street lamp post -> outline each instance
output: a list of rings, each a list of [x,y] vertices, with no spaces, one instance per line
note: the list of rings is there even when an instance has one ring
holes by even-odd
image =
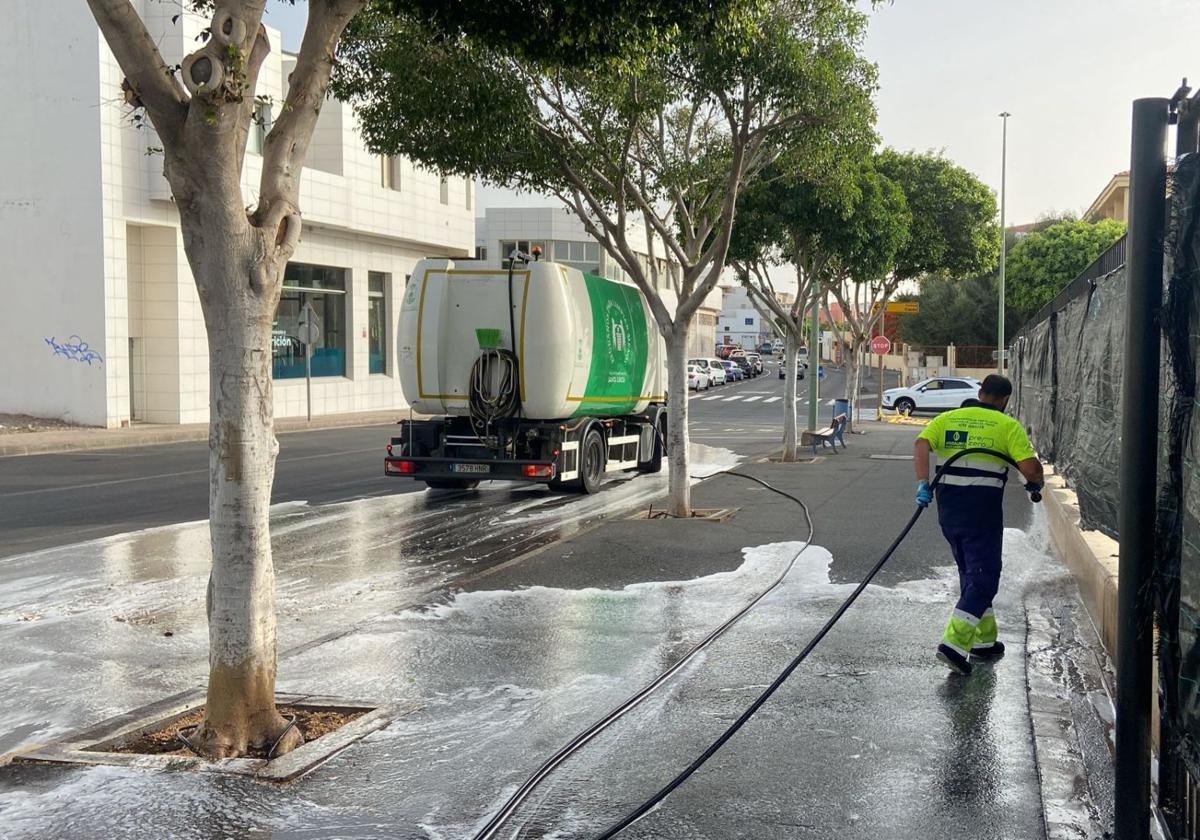
[[[1002,139],[1002,169],[1000,214],[1001,240],[1001,252],[999,266],[998,336],[997,372],[1003,376],[1005,369],[1005,279],[1006,257],[1006,167],[1007,145],[1007,119],[1012,115],[1006,111],[999,115],[1003,120]]]

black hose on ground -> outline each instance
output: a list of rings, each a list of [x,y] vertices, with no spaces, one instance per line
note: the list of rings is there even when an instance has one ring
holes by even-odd
[[[504,823],[510,819],[521,804],[556,768],[610,725],[638,705],[699,653],[739,621],[756,605],[783,582],[804,550],[810,545],[814,534],[814,528],[810,512],[802,500],[758,478],[741,473],[723,471],[700,479],[701,481],[726,475],[741,477],[761,485],[770,491],[796,502],[802,509],[807,524],[808,534],[801,546],[775,580],[766,588],[682,656],[666,670],[627,699],[623,703],[595,722],[558,750],[524,781],[502,806],[474,836],[474,840],[487,840],[495,836]]]
[[[817,646],[857,599],[911,531],[925,508],[919,505],[899,534],[856,588],[804,648],[744,712],[695,760],[655,794],[627,816],[600,835],[596,840],[610,840],[650,811],[681,785],[724,745],[765,703]],[[985,454],[1001,459],[1016,468],[1016,462],[1002,453],[984,448],[968,448],[955,453],[940,466],[930,484],[931,488],[939,484],[947,468],[962,457],[974,454]],[[1032,502],[1041,501],[1040,493],[1031,493]]]

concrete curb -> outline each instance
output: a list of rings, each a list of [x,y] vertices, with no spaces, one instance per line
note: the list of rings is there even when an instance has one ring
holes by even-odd
[[[1077,495],[1067,487],[1064,479],[1047,466],[1046,485],[1043,496],[1052,545],[1070,569],[1076,580],[1082,597],[1109,658],[1115,658],[1117,634],[1118,542],[1099,531],[1082,530]]]
[[[0,457],[20,456],[90,450],[124,448],[206,440],[208,436],[208,423],[165,426],[136,426],[119,429],[80,428],[15,434],[0,436]],[[407,411],[392,410],[350,414],[328,415],[314,418],[311,422],[300,418],[280,418],[275,421],[276,434],[330,429],[392,424],[407,416]]]

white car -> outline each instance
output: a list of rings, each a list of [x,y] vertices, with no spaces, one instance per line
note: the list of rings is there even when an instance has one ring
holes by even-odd
[[[924,411],[937,412],[961,407],[967,400],[976,399],[980,385],[978,380],[968,377],[936,377],[923,380],[912,386],[885,390],[882,397],[883,408],[895,409],[898,413],[909,414],[915,411]]]
[[[713,358],[695,358],[688,360],[688,364],[695,366],[708,377],[712,385],[726,385],[727,377],[724,367],[719,359]]]
[[[700,391],[707,390],[710,386],[710,380],[707,374],[695,365],[691,364],[687,365],[688,379],[688,388]]]

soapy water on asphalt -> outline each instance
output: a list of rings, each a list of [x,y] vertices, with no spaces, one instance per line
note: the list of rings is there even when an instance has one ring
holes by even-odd
[[[180,774],[178,779],[114,768],[46,773],[38,785],[0,784],[0,818],[15,829],[14,837],[71,836],[70,826],[132,837],[173,836],[213,838],[257,831],[296,837],[463,837],[479,826],[543,757],[675,659],[719,620],[768,584],[801,544],[786,542],[745,548],[738,568],[690,580],[635,583],[615,590],[534,587],[517,591],[459,592],[446,603],[379,616],[353,635],[281,660],[279,688],[351,696],[369,695],[400,706],[413,703],[418,709],[285,790],[235,780]],[[512,836],[585,836],[602,827],[694,755],[695,747],[720,730],[731,707],[743,705],[854,584],[830,583],[831,553],[816,544],[803,551],[786,583],[705,654],[699,656],[664,689],[573,759],[520,810]],[[927,605],[938,615],[953,602],[958,579],[952,567],[941,567],[933,578],[867,589],[862,616],[847,615],[845,634],[859,633],[894,600]],[[107,715],[105,705],[129,697],[142,679],[151,684],[144,703],[162,697],[164,681],[108,662],[85,710],[95,720]],[[1036,517],[1031,532],[1005,531],[1005,586],[1017,593],[1045,551],[1044,527]],[[203,664],[194,656],[167,664],[175,691],[200,683]],[[43,689],[0,711],[0,735],[30,717],[18,710],[54,699]],[[13,677],[45,678],[42,669],[30,662],[2,668]],[[799,689],[780,695],[781,703],[804,703]],[[0,633],[17,625],[11,616],[0,614]],[[52,585],[56,575],[43,575],[33,593]],[[779,723],[777,709],[763,715],[769,727]],[[730,704],[713,708],[712,697],[730,697]]]

